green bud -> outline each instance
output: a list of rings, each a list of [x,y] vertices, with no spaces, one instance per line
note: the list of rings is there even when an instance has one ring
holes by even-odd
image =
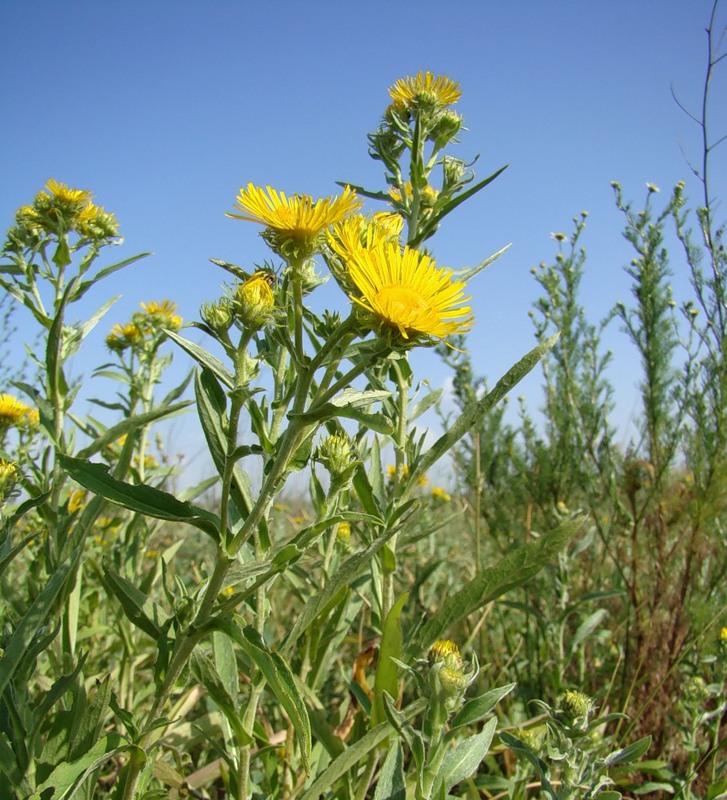
[[[319,447],[316,455],[316,459],[325,466],[333,478],[339,478],[347,471],[351,464],[354,456],[353,445],[349,437],[345,433],[341,434],[333,434],[323,441]]]
[[[218,301],[206,303],[202,305],[200,312],[203,320],[211,329],[217,333],[223,333],[227,331],[232,323],[233,319],[233,310],[230,302],[226,297]]]

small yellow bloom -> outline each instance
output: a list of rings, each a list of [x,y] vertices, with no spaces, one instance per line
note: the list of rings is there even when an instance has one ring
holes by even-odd
[[[393,86],[389,88],[389,93],[392,99],[394,107],[398,110],[410,110],[420,105],[424,105],[432,107],[443,107],[456,103],[462,95],[459,84],[444,76],[436,76],[428,71],[420,71],[416,76],[398,79]]]
[[[442,488],[437,486],[433,486],[431,491],[432,497],[436,500],[446,503],[449,503],[451,500],[451,496]]]
[[[68,499],[68,512],[73,513],[82,507],[86,494],[82,489],[72,491]]]
[[[719,637],[721,642],[723,642],[727,643],[727,627],[721,627]]]
[[[395,465],[387,465],[387,475],[388,479],[392,481],[396,479],[397,475],[397,469]],[[404,464],[401,469],[401,473],[402,477],[408,476],[409,472],[409,468],[407,464]]]
[[[436,202],[439,196],[439,191],[428,184],[422,188],[420,195],[420,201],[423,208],[431,208]],[[402,194],[399,188],[393,187],[389,189],[389,196],[398,203],[402,203]],[[413,193],[411,182],[408,181],[404,186],[404,195],[408,203],[412,199]]]
[[[371,249],[362,247],[350,253],[347,263],[349,277],[361,296],[352,295],[351,300],[376,317],[387,326],[396,330],[405,341],[422,336],[440,339],[469,330],[473,320],[470,307],[459,305],[470,298],[464,296],[465,283],[452,279],[452,271],[437,267],[433,259],[424,253],[405,247],[402,251],[396,244],[383,244]]]
[[[417,481],[418,486],[422,488],[426,487],[429,483],[429,478],[425,475],[420,475]]]
[[[351,534],[351,525],[347,522],[342,522],[338,524],[337,533],[337,537],[341,542],[345,544],[349,542]]]
[[[141,307],[152,322],[158,324],[160,327],[176,331],[181,328],[183,321],[181,316],[175,314],[178,304],[166,299],[160,302],[152,301],[148,303],[140,303]]]
[[[227,213],[227,216],[263,225],[278,238],[277,249],[284,255],[287,246],[294,246],[296,258],[309,257],[314,249],[316,241],[326,228],[362,206],[354,190],[347,186],[340,197],[331,197],[315,200],[311,196],[294,194],[289,197],[269,186],[264,190],[249,183],[247,187],[240,189],[234,206],[242,213]]]
[[[117,323],[112,328],[110,334],[106,337],[105,342],[109,350],[120,352],[128,347],[139,343],[143,339],[143,334],[139,327],[132,323],[122,325]]]

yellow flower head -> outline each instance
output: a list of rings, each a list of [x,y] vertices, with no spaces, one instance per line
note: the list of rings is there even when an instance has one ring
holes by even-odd
[[[6,429],[13,426],[22,427],[29,425],[37,424],[37,413],[27,405],[11,395],[7,394],[0,394],[0,429]]]
[[[720,630],[719,637],[720,641],[726,643],[727,645],[727,627],[722,627]]]
[[[432,497],[436,500],[446,503],[448,503],[451,501],[451,497],[442,487],[433,486],[431,491]]]
[[[352,300],[387,326],[396,330],[404,340],[425,336],[440,339],[469,330],[473,320],[470,307],[459,305],[470,298],[464,296],[465,284],[452,279],[452,271],[436,267],[434,260],[426,254],[406,247],[402,250],[395,244],[383,244],[373,248],[361,248],[349,254],[347,265],[349,276],[359,294],[350,296]]]
[[[52,198],[62,204],[84,206],[91,201],[92,194],[90,191],[71,188],[66,184],[52,178],[47,181],[45,186]]]
[[[431,647],[428,654],[430,663],[444,662],[451,667],[461,663],[461,655],[457,644],[450,640],[437,640]]]
[[[148,303],[140,303],[141,307],[152,323],[166,329],[177,331],[182,325],[183,320],[180,316],[175,314],[178,304],[166,299],[160,302],[152,301]]]
[[[264,225],[273,236],[267,238],[285,256],[285,245],[294,245],[297,257],[308,257],[312,253],[319,235],[330,225],[361,207],[361,202],[350,187],[346,187],[341,197],[331,197],[315,200],[311,196],[294,194],[289,197],[269,186],[263,189],[248,182],[247,188],[241,188],[236,199],[235,207],[242,213],[228,213],[227,216]]]
[[[428,71],[420,71],[416,76],[399,79],[388,89],[396,110],[411,110],[418,106],[437,107],[444,107],[456,103],[462,95],[459,84],[444,76],[436,76]]]
[[[329,245],[339,257],[346,259],[350,253],[358,250],[362,247],[371,248],[383,243],[397,242],[403,228],[404,219],[396,213],[384,212],[368,217],[361,214],[352,215],[330,227],[327,238]]]
[[[117,323],[113,326],[111,331],[105,340],[108,349],[117,352],[121,352],[128,347],[138,343],[143,339],[143,334],[139,327],[132,323],[122,325]]]

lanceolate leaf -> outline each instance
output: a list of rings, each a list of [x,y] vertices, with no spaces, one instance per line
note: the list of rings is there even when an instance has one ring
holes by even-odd
[[[301,611],[286,640],[285,649],[289,649],[313,622],[319,614],[340,591],[348,586],[370,565],[372,556],[381,549],[396,532],[399,529],[395,527],[378,538],[366,549],[352,555],[345,560],[337,572],[329,579],[320,592],[314,594]]]
[[[172,331],[167,330],[166,334],[191,356],[199,365],[212,371],[229,389],[233,389],[235,385],[234,376],[216,357],[200,346],[183,337]]]
[[[192,652],[192,669],[196,678],[205,688],[212,699],[223,713],[236,737],[240,746],[244,746],[251,742],[251,736],[244,730],[241,717],[238,713],[233,699],[211,660],[210,660],[197,649]]]
[[[158,407],[149,412],[130,417],[109,428],[89,445],[78,452],[77,457],[81,459],[87,459],[101,451],[107,446],[114,444],[122,436],[138,428],[149,424],[155,421],[180,413],[191,405],[192,401],[183,401],[172,405]]]
[[[386,716],[383,704],[383,693],[387,692],[394,700],[398,695],[399,691],[398,682],[398,668],[395,659],[402,659],[403,639],[401,624],[401,616],[403,608],[408,599],[408,593],[404,593],[397,600],[391,608],[386,618],[384,625],[375,678],[374,689],[374,701],[371,717],[371,727],[385,720]]]
[[[417,638],[407,648],[410,656],[415,657],[445,635],[454,625],[488,603],[530,579],[554,558],[585,522],[587,516],[583,515],[566,521],[550,533],[517,548],[503,557],[495,564],[484,569],[450,598],[444,606],[422,627]]]
[[[26,654],[29,646],[34,637],[43,626],[54,605],[55,601],[69,577],[73,575],[81,555],[82,545],[75,549],[73,553],[50,578],[19,623],[6,643],[3,656],[0,660],[0,695],[3,692],[18,666]]]
[[[410,485],[416,485],[417,480],[426,473],[444,455],[492,408],[523,378],[533,369],[547,351],[552,348],[558,339],[559,334],[555,334],[528,353],[502,377],[491,391],[481,399],[468,405],[453,424],[420,459],[410,474],[409,481]]]
[[[268,647],[254,628],[248,626],[242,629],[233,620],[224,619],[214,622],[215,629],[225,633],[237,643],[253,661],[266,679],[268,685],[292,722],[301,751],[301,756],[305,770],[309,771],[312,740],[310,723],[306,706],[299,693],[293,676],[288,665],[277,652]]]
[[[61,464],[74,480],[90,491],[128,509],[154,518],[190,524],[206,533],[217,543],[219,528],[219,521],[215,514],[188,502],[182,502],[172,495],[159,489],[142,484],[130,484],[113,478],[103,465],[61,455]]]
[[[492,718],[483,728],[481,732],[468,738],[461,742],[453,749],[448,751],[442,762],[439,772],[435,780],[434,796],[440,797],[439,786],[442,786],[444,793],[448,792],[451,787],[467,778],[474,773],[487,753],[494,735],[497,723],[497,718]]]

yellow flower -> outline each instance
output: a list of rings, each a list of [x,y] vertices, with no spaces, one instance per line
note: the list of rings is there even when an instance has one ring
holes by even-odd
[[[398,79],[393,86],[388,89],[396,109],[409,110],[421,104],[442,107],[456,103],[462,95],[459,84],[444,76],[436,76],[428,71],[420,71],[416,76]]]
[[[109,350],[120,352],[132,345],[139,343],[143,337],[142,332],[137,325],[131,323],[123,325],[117,323],[112,328],[111,333],[104,339]]]
[[[344,521],[344,522],[339,523],[337,530],[337,536],[338,540],[345,544],[349,542],[351,534],[351,527],[349,523]]]
[[[387,465],[387,475],[388,479],[392,481],[396,479],[397,475],[397,469],[395,465]],[[407,477],[409,472],[409,468],[407,464],[404,464],[401,469],[401,473],[402,477]]]
[[[457,644],[450,640],[437,640],[431,647],[428,654],[430,663],[445,662],[451,667],[461,662],[461,655]]]
[[[68,512],[72,513],[81,508],[87,494],[82,489],[77,489],[71,493],[68,499]]]
[[[451,500],[451,496],[441,487],[433,486],[431,492],[434,499],[448,504]]]
[[[429,480],[427,476],[425,475],[420,475],[417,481],[417,485],[422,488],[427,486],[429,484]]]
[[[420,201],[423,208],[431,208],[435,203],[439,195],[439,191],[427,183],[422,189],[420,195]],[[398,203],[402,203],[402,194],[400,190],[394,186],[389,189],[389,196]],[[411,184],[408,180],[404,186],[404,194],[408,202],[411,198],[413,193]]]
[[[33,422],[34,414],[31,408],[13,396],[8,394],[0,394],[0,428],[7,428],[13,426],[22,426]]]
[[[177,309],[177,304],[166,299],[160,302],[152,301],[148,303],[140,303],[141,307],[152,322],[157,324],[161,327],[175,331],[182,327],[182,317],[174,313]]]
[[[52,178],[47,181],[45,186],[55,200],[63,204],[70,205],[86,206],[91,200],[92,194],[89,190],[72,189],[66,184]]]
[[[722,627],[720,630],[719,637],[721,642],[723,642],[727,643],[727,627]]]
[[[280,239],[278,249],[284,250],[284,244],[291,244],[302,249],[302,255],[309,256],[318,236],[330,225],[340,220],[361,206],[361,202],[350,187],[346,187],[341,197],[331,197],[315,200],[311,196],[294,194],[289,197],[283,192],[279,192],[268,185],[265,190],[248,182],[247,188],[241,188],[236,199],[235,207],[242,213],[226,213],[229,217],[257,223],[263,225]]]
[[[422,335],[438,339],[469,330],[473,319],[470,307],[458,305],[470,298],[464,297],[465,283],[453,280],[451,271],[436,267],[434,260],[426,254],[406,247],[402,251],[396,244],[382,244],[372,249],[362,248],[350,253],[347,264],[349,276],[361,296],[351,296],[352,301],[398,332],[406,340]]]

